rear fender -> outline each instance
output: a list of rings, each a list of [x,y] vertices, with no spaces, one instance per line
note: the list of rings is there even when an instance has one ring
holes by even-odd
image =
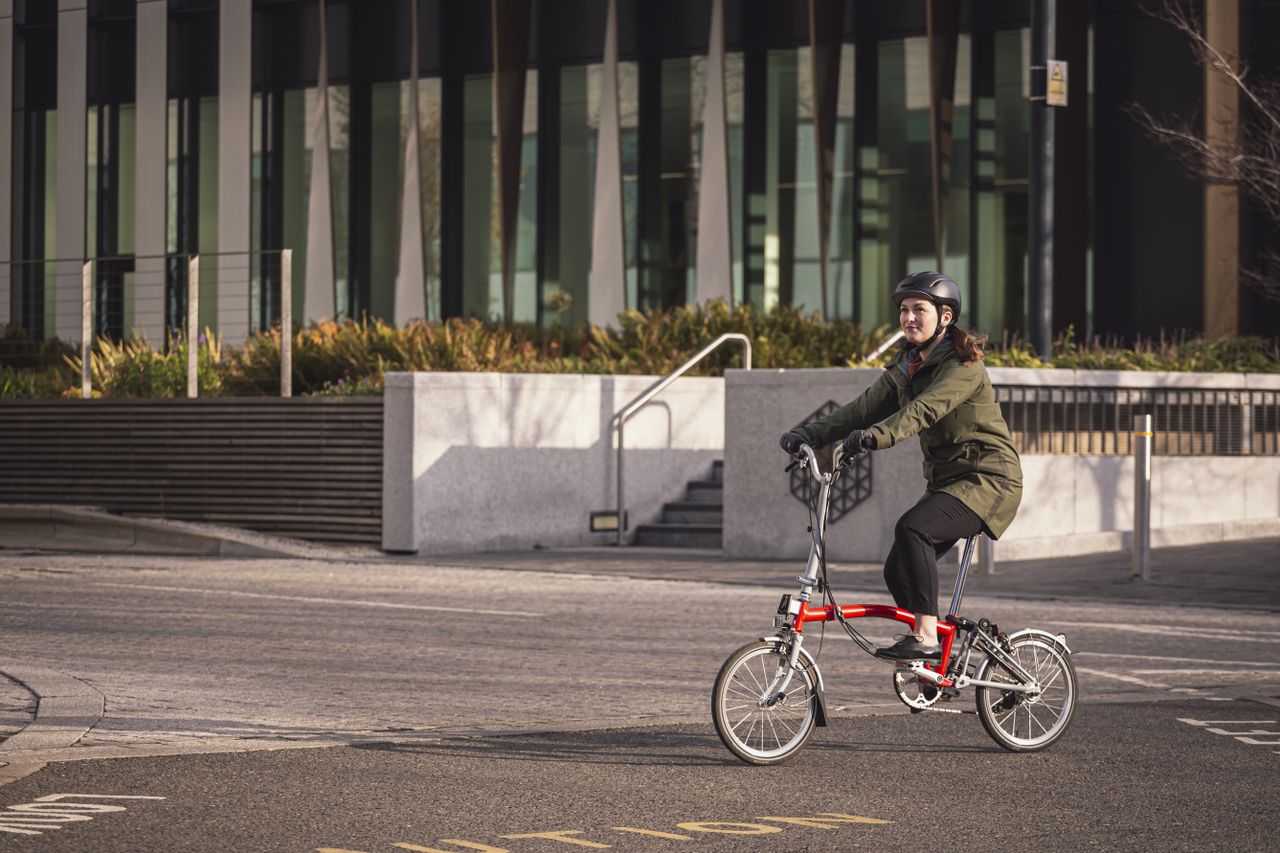
[[[1067,644],[1065,635],[1059,634],[1056,635],[1042,629],[1030,628],[1025,628],[1008,635],[1008,638],[1011,642],[1022,637],[1032,636],[1043,640],[1053,645],[1066,655],[1070,655],[1071,651]]]

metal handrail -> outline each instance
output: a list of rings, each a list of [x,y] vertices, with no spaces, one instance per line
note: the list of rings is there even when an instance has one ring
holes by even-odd
[[[900,328],[887,338],[874,350],[866,355],[862,360],[864,362],[870,362],[884,354],[887,350],[902,339],[906,335]]]
[[[625,544],[625,517],[623,452],[625,422],[640,409],[678,378],[727,341],[739,341],[743,346],[743,369],[750,370],[752,366],[752,351],[750,339],[746,335],[738,333],[725,333],[692,357],[670,374],[652,385],[614,416],[617,434],[616,467],[617,511],[617,545]]]

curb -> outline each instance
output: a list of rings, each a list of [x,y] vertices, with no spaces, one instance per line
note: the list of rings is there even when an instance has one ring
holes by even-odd
[[[29,724],[0,744],[0,787],[44,768],[44,763],[25,760],[23,753],[41,752],[72,746],[97,724],[104,714],[105,698],[103,694],[83,681],[50,668],[26,665],[17,660],[0,658],[0,674],[22,685],[36,697],[38,702],[35,717]]]

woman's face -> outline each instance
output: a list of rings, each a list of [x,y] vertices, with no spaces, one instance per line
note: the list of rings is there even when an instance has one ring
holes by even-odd
[[[937,308],[931,301],[921,298],[906,298],[900,303],[899,318],[900,325],[908,341],[917,346],[929,340],[937,329],[939,318]],[[949,307],[944,307],[942,316],[943,322],[949,322],[952,313]]]

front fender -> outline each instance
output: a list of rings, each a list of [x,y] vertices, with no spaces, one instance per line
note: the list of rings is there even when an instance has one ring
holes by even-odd
[[[804,660],[806,668],[816,675],[816,690],[817,704],[815,722],[817,726],[824,727],[828,726],[825,699],[825,684],[821,671],[813,657],[805,647],[801,646],[799,656]],[[779,647],[786,646],[786,641],[777,636],[760,637],[762,642],[771,643]]]

